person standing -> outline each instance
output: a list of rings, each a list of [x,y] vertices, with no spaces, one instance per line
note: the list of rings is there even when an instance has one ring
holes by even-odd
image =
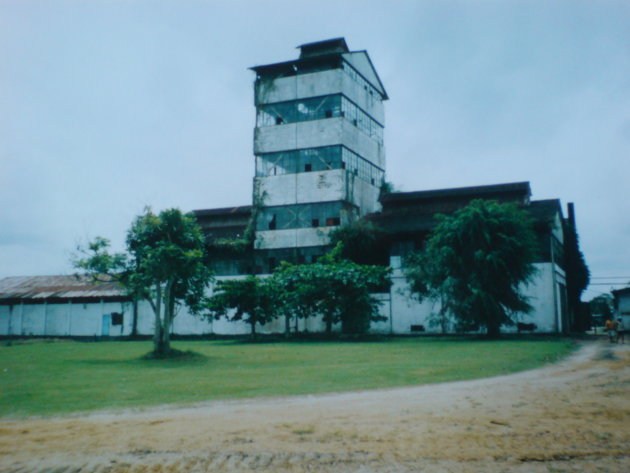
[[[608,317],[605,323],[605,329],[608,334],[611,343],[615,343],[617,340],[616,341],[617,335],[617,328],[618,324],[617,323],[612,317]]]
[[[617,342],[618,344],[620,340],[622,344],[625,344],[625,327],[624,327],[622,318],[619,318],[617,324],[616,331],[617,329]]]

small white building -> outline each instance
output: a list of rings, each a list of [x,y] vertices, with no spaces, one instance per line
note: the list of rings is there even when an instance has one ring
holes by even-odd
[[[154,315],[148,303],[143,300],[136,304],[116,282],[94,283],[90,278],[83,276],[34,276],[32,277],[9,277],[0,279],[0,336],[17,337],[91,337],[95,338],[126,337],[133,335],[153,335]],[[182,335],[201,335],[213,333],[213,323],[206,319],[191,315],[184,308],[174,320],[173,332]],[[235,326],[231,331],[238,330]]]
[[[95,337],[128,335],[131,331],[133,304],[131,300],[115,282],[93,284],[87,277],[65,276],[36,276],[34,277],[9,277],[0,279],[0,335],[9,336],[50,336],[55,337],[76,336]]]
[[[630,287],[614,290],[612,292],[614,299],[615,316],[615,320],[622,319],[623,325],[626,331],[630,329]]]

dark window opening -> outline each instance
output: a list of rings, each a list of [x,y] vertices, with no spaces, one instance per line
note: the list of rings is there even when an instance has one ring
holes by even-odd
[[[123,325],[123,314],[121,313],[112,313],[111,316],[111,324],[114,325]]]
[[[352,122],[354,126],[358,126],[358,123],[357,119],[353,119]]]
[[[275,230],[276,228],[276,215],[274,214],[272,219],[271,220],[268,225],[269,230]]]
[[[299,264],[304,264],[306,262],[306,258],[305,255],[301,254],[299,254],[297,259]]]
[[[277,116],[279,117],[276,117],[275,121],[277,125],[278,125],[282,124],[284,120],[282,119],[284,118]]]
[[[374,178],[371,178],[371,184],[374,185],[375,185],[375,181]]]
[[[326,226],[339,226],[340,224],[340,219],[341,218],[337,217],[326,218]]]
[[[309,164],[305,164],[304,168],[305,172],[309,172],[312,171],[312,164],[308,163]]]
[[[277,264],[276,263],[276,259],[272,257],[271,256],[268,260],[269,270],[271,272],[274,270]]]
[[[326,110],[325,112],[325,116],[326,118],[330,118],[334,115],[333,114],[332,110]]]
[[[410,327],[410,331],[413,332],[423,332],[425,331],[425,327],[422,325],[411,325]]]
[[[311,226],[314,227],[319,227],[319,219],[312,219]]]

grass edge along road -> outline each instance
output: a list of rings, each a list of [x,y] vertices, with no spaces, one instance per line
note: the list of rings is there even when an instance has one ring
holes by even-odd
[[[0,344],[0,417],[64,414],[105,409],[146,407],[170,403],[184,404],[212,400],[294,395],[409,386],[495,376],[534,368],[566,356],[575,348],[575,341],[563,338],[536,338],[491,341],[463,338],[396,338],[359,342],[337,341],[294,341],[254,344],[236,340],[174,342],[175,349],[193,352],[198,355],[166,360],[147,360],[141,358],[152,349],[150,341],[80,342],[63,340],[52,343],[33,341]]]

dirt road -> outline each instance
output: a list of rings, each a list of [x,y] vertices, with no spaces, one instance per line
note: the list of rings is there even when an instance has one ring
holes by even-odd
[[[567,361],[535,370],[495,378],[417,387],[325,395],[209,403],[185,408],[167,407],[136,411],[98,413],[90,415],[16,421],[0,420],[0,470],[10,472],[207,472],[363,472],[456,472],[530,472],[630,472],[630,346],[589,343]]]

